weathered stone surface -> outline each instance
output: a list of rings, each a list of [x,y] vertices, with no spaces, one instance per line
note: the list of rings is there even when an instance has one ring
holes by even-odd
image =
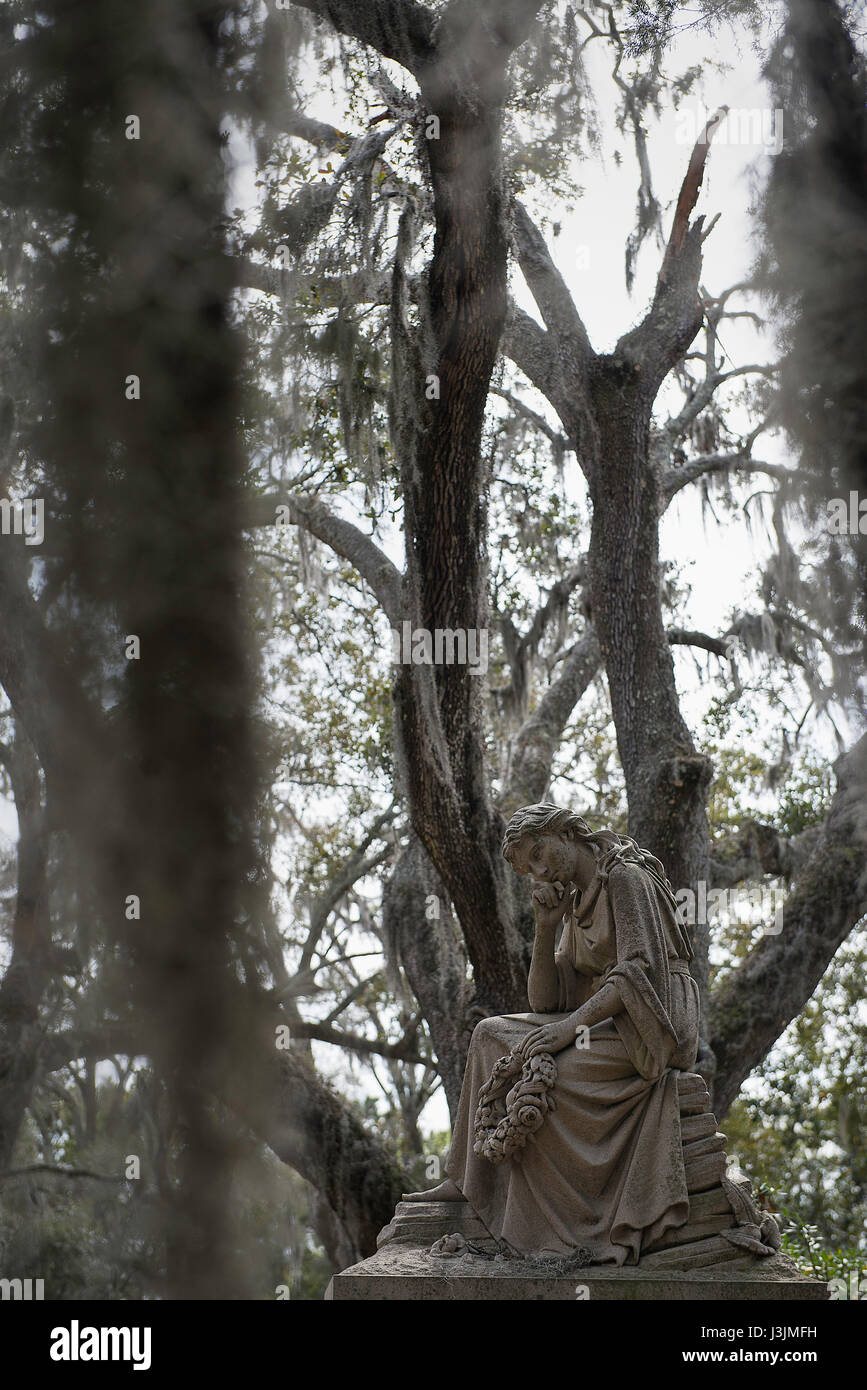
[[[707,1137],[695,1141],[684,1146],[684,1161],[694,1159],[707,1154],[724,1151],[726,1146],[726,1135],[717,1132]]]
[[[688,1270],[742,1260],[743,1252],[728,1242],[717,1233],[706,1238],[683,1245],[683,1243],[642,1256],[641,1267],[652,1269],[666,1268]]]
[[[334,1277],[325,1298],[330,1300],[407,1301],[563,1301],[590,1300],[644,1301],[721,1300],[821,1301],[828,1298],[826,1285],[801,1278],[790,1261],[779,1254],[760,1261],[753,1258],[751,1268],[741,1268],[738,1257],[720,1266],[686,1271],[668,1267],[648,1269],[641,1266],[617,1270],[602,1266],[558,1271],[553,1261],[546,1267],[537,1262],[519,1259],[485,1259],[471,1254],[452,1259],[432,1257],[423,1251],[400,1243],[387,1245],[374,1256]]]
[[[729,1241],[722,1233],[736,1229],[736,1218],[726,1193],[719,1183],[691,1196],[687,1224],[670,1231],[646,1248],[637,1267],[623,1267],[619,1272],[605,1266],[581,1266],[579,1260],[567,1278],[618,1278],[625,1281],[623,1297],[657,1297],[642,1285],[637,1292],[629,1281],[635,1272],[685,1275],[719,1269],[727,1279],[734,1273],[766,1283],[773,1274],[777,1280],[785,1276],[797,1283],[799,1277],[791,1263],[782,1256],[758,1257]],[[491,1271],[504,1272],[512,1280],[521,1272],[527,1278],[527,1298],[567,1295],[538,1291],[539,1261],[497,1258],[497,1245],[466,1202],[399,1203],[393,1222],[380,1233],[380,1251],[407,1249],[422,1260],[424,1278],[441,1277],[444,1261],[430,1255],[430,1247],[445,1236],[459,1234],[472,1244],[470,1250],[445,1262],[463,1275],[475,1269],[482,1282],[472,1297],[501,1297],[499,1292],[488,1294]],[[362,1297],[373,1296],[368,1290],[377,1286],[363,1282],[354,1286]],[[412,1283],[413,1294],[387,1293],[383,1297],[416,1296],[418,1289],[429,1285]],[[571,1262],[567,1259],[544,1262],[546,1271]],[[364,1281],[377,1270],[366,1261],[361,1276]],[[404,1267],[402,1255],[397,1264],[399,1280]],[[454,1297],[459,1295],[444,1293],[430,1296]],[[742,1189],[749,1194],[749,1183],[743,1183]],[[695,1296],[681,1291],[676,1297]],[[567,1277],[557,1272],[555,1280]],[[604,1297],[615,1296],[606,1290]]]
[[[726,1160],[725,1153],[721,1151],[692,1158],[685,1157],[685,1171],[687,1190],[689,1194],[701,1192],[719,1184],[726,1171]]]
[[[681,1138],[684,1146],[700,1139],[713,1135],[716,1131],[717,1124],[715,1116],[709,1110],[701,1113],[681,1116]]]
[[[725,1233],[738,1231],[738,1220],[759,1220],[748,1181],[740,1181],[731,1201],[720,1181],[725,1172],[724,1136],[715,1132],[715,1118],[706,1110],[688,1115],[682,1132],[694,1136],[683,1144],[687,1181],[701,1188],[690,1192],[688,1221],[647,1246],[637,1266],[587,1265],[575,1258],[548,1259],[505,1258],[466,1201],[399,1202],[393,1221],[380,1233],[378,1255],[335,1277],[327,1295],[331,1300],[593,1300],[820,1300],[827,1297],[826,1286],[800,1277],[793,1263],[781,1254],[757,1255],[733,1242]],[[431,1253],[431,1245],[453,1234],[471,1244],[450,1258]],[[691,1084],[686,1092],[692,1104],[701,1104],[700,1089]],[[731,1204],[744,1209],[738,1218]]]
[[[403,1201],[398,1203],[393,1219],[379,1234],[377,1241],[378,1249],[391,1242],[407,1243],[427,1248],[446,1234],[459,1233],[469,1240],[485,1241],[490,1239],[488,1231],[466,1201],[417,1203]]]
[[[704,1079],[697,1073],[683,1072],[678,1075],[678,1088],[679,1106],[681,1115],[698,1113],[709,1109],[710,1103],[709,1093]]]
[[[689,1199],[689,1221],[700,1220],[707,1216],[723,1214],[731,1214],[731,1209],[726,1195],[720,1184],[701,1193],[692,1194]]]
[[[642,1261],[653,1251],[677,1247],[699,1241],[731,1228],[735,1225],[735,1219],[723,1192],[718,1188],[724,1209],[715,1211],[698,1208],[694,1205],[704,1196],[713,1196],[714,1189],[705,1194],[696,1194],[690,1201],[690,1212],[686,1224],[668,1232],[642,1250]]]
[[[466,1202],[399,1202],[393,1220],[380,1233],[377,1243],[379,1248],[397,1242],[427,1249],[446,1234],[459,1233],[469,1241],[492,1243],[489,1234]],[[670,1232],[648,1247],[648,1251],[662,1249],[699,1240],[734,1226],[734,1217],[727,1198],[721,1186],[717,1185],[708,1190],[690,1197],[688,1221],[685,1225]]]

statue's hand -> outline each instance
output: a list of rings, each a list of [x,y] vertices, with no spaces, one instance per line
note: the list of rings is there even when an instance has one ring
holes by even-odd
[[[565,890],[563,884],[556,882],[538,884],[532,894],[532,898],[537,926],[543,928],[555,926],[559,923],[565,909],[564,898]]]
[[[569,1017],[549,1023],[533,1030],[518,1044],[515,1050],[527,1060],[538,1053],[545,1052],[554,1054],[561,1051],[575,1041],[577,1030],[572,1014]]]

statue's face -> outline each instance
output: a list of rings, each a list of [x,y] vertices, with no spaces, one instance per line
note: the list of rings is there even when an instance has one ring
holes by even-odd
[[[558,834],[544,834],[538,835],[528,835],[522,838],[515,850],[512,859],[512,867],[521,875],[530,874],[535,881],[568,883],[573,877],[575,865],[575,848],[573,844],[563,839]]]

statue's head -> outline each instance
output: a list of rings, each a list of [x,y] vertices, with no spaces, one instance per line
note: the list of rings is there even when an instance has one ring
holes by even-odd
[[[565,882],[573,878],[576,854],[597,856],[599,852],[594,833],[588,823],[580,816],[547,803],[541,803],[520,808],[511,818],[507,826],[502,853],[518,874],[530,873],[534,878]]]
[[[632,839],[609,829],[593,830],[581,816],[548,803],[539,803],[521,808],[509,819],[501,852],[518,874],[530,874],[535,878],[566,883],[579,868],[595,870],[605,881],[614,863],[635,863],[651,873],[676,907],[671,887],[662,864],[650,851],[643,849]]]

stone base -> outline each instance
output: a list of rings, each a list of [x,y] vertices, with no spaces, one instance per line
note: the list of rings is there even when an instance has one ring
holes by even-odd
[[[710,1269],[645,1269],[638,1266],[619,1270],[602,1266],[576,1267],[565,1273],[564,1261],[547,1264],[519,1259],[487,1258],[471,1253],[452,1258],[429,1255],[424,1248],[390,1241],[372,1257],[333,1277],[325,1296],[327,1300],[410,1301],[573,1301],[577,1299],[647,1301],[721,1300],[728,1301],[825,1301],[828,1297],[826,1285],[801,1277],[790,1260],[779,1253],[761,1260],[747,1256]]]
[[[377,1254],[334,1277],[325,1296],[330,1300],[573,1300],[577,1298],[624,1300],[824,1301],[828,1298],[827,1285],[801,1277],[791,1260],[779,1252],[779,1233],[773,1220],[757,1207],[748,1180],[728,1178],[724,1135],[718,1132],[704,1079],[696,1073],[679,1073],[677,1079],[684,1172],[689,1205],[685,1223],[643,1248],[636,1266],[589,1265],[590,1251],[570,1257],[543,1259],[515,1258],[495,1240],[467,1201],[401,1201],[379,1236]]]
[[[326,1296],[329,1300],[479,1301],[494,1300],[625,1300],[824,1301],[829,1297],[825,1284],[803,1278],[789,1258],[779,1253],[758,1256],[738,1243],[735,1216],[723,1189],[718,1183],[704,1191],[690,1193],[689,1221],[648,1248],[637,1266],[589,1265],[580,1256],[525,1259],[499,1253],[500,1248],[467,1202],[400,1201],[391,1222],[379,1233],[377,1254],[333,1277]],[[431,1246],[448,1234],[462,1237],[466,1245],[455,1255],[431,1254]]]

